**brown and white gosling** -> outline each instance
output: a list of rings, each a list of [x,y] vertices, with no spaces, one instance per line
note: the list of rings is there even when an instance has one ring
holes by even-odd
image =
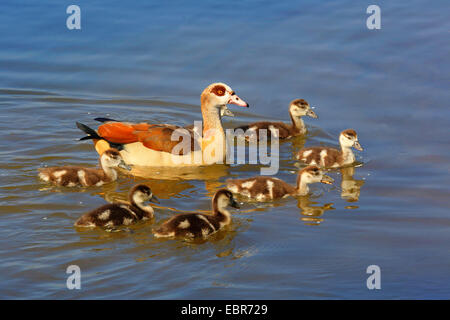
[[[53,167],[39,169],[39,178],[46,182],[50,182],[58,186],[72,187],[79,186],[87,187],[90,186],[99,186],[117,180],[117,174],[116,167],[120,167],[129,170],[132,168],[125,164],[118,150],[112,148],[105,151],[100,157],[100,169],[71,166]]]
[[[308,102],[303,99],[294,99],[290,104],[289,109],[289,113],[293,124],[289,124],[282,122],[273,122],[267,121],[257,122],[235,128],[235,129],[241,129],[245,131],[249,130],[253,133],[254,131],[256,135],[259,139],[259,129],[267,129],[267,136],[270,137],[270,133],[271,131],[273,136],[278,136],[279,139],[287,139],[295,136],[304,135],[306,132],[306,127],[302,119],[303,116],[308,116],[314,118],[318,118],[315,112],[311,108]],[[276,129],[279,129],[277,134]]]
[[[358,150],[362,151],[363,149],[358,141],[357,133],[352,129],[347,129],[340,133],[339,139],[341,150],[327,147],[316,147],[304,148],[299,151],[297,155],[297,159],[306,164],[311,165],[317,165],[328,168],[335,168],[351,164],[355,162],[355,157],[351,149],[353,147]]]
[[[239,208],[230,191],[223,189],[219,189],[214,195],[212,199],[212,214],[202,214],[198,213],[190,214],[183,214],[177,215],[164,222],[160,227],[153,231],[155,237],[172,237],[195,238],[204,238],[218,231],[231,223],[231,214],[226,210],[227,206]]]
[[[262,176],[252,178],[244,179],[227,180],[227,189],[235,193],[257,201],[269,201],[291,196],[302,196],[308,194],[309,191],[308,184],[320,182],[328,184],[331,184],[335,181],[330,177],[324,174],[320,168],[316,166],[308,166],[299,171],[297,178],[296,186],[291,185],[277,178]]]
[[[145,205],[145,202],[150,201],[150,202],[159,203],[158,199],[152,194],[151,189],[147,186],[142,184],[138,184],[131,189],[129,193],[129,204],[123,202],[108,204],[102,206],[90,212],[85,214],[78,219],[74,225],[77,227],[114,227],[124,225],[126,226],[137,222],[141,220],[147,220],[153,218],[154,209],[149,205]]]

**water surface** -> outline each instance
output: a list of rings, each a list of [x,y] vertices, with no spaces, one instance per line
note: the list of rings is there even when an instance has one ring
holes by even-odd
[[[365,22],[368,2],[340,1],[240,1],[188,3],[184,1],[157,2],[77,1],[82,11],[82,30],[72,32],[65,27],[67,3],[44,0],[36,2],[3,0],[0,5],[0,178],[0,298],[78,299],[83,298],[192,299],[431,298],[450,298],[449,139],[449,4],[445,1],[377,2],[382,10],[382,30],[368,31]],[[96,126],[93,118],[103,116],[125,120],[186,125],[200,119],[199,94],[209,83],[218,81],[227,83],[252,106],[249,110],[231,106],[237,117],[224,119],[226,128],[256,120],[288,120],[287,108],[290,100],[303,97],[315,107],[320,119],[307,119],[308,135],[281,144],[279,177],[294,184],[297,168],[293,154],[302,147],[320,144],[336,146],[340,130],[354,128],[365,151],[357,154],[361,167],[329,173],[336,181],[335,186],[313,185],[311,196],[265,204],[247,204],[234,213],[232,226],[203,243],[154,239],[151,229],[177,212],[210,209],[210,196],[230,177],[249,177],[259,174],[259,165],[212,166],[196,176],[137,178],[121,176],[117,182],[98,188],[77,189],[51,188],[36,179],[38,167],[68,164],[94,166],[98,159],[90,143],[76,141],[82,136],[74,121]],[[115,232],[76,230],[72,225],[81,214],[114,199],[125,199],[128,189],[137,182],[147,183],[161,200],[155,220]],[[67,290],[65,269],[74,263],[82,269],[82,290]],[[382,271],[382,289],[370,291],[366,286],[366,266],[377,264]]]

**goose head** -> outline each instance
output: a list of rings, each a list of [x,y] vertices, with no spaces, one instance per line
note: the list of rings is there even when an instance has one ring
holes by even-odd
[[[229,191],[225,189],[219,189],[215,194],[212,201],[213,203],[213,208],[218,211],[222,211],[226,209],[229,205],[230,206],[234,208],[239,208],[238,204],[235,200],[232,193]]]
[[[234,104],[243,107],[249,107],[248,103],[238,97],[236,93],[227,85],[223,83],[213,83],[204,90],[201,95],[201,100],[202,108],[218,108],[220,112],[220,110],[228,104]]]
[[[155,203],[159,203],[159,200],[152,193],[151,189],[146,185],[142,184],[138,184],[131,189],[130,193],[130,197],[131,199],[136,205],[141,206],[146,202],[149,201]]]
[[[348,129],[343,131],[342,131],[339,138],[339,141],[342,147],[346,148],[350,148],[353,147],[361,152],[363,149],[358,141],[358,139],[356,131],[352,129]]]
[[[108,149],[104,152],[103,153],[100,158],[100,162],[103,168],[112,168],[119,167],[125,169],[129,171],[131,170],[131,167],[126,164],[122,158],[118,150],[113,148],[109,148],[111,149]]]
[[[307,183],[305,184],[317,183],[319,182],[327,184],[331,184],[335,181],[333,179],[327,175],[325,175],[321,169],[317,166],[313,165],[303,168],[300,172],[302,182]]]
[[[312,109],[308,102],[303,99],[294,99],[290,104],[289,111],[291,115],[291,116],[295,118],[305,116],[309,116],[313,118],[318,118],[316,114]]]

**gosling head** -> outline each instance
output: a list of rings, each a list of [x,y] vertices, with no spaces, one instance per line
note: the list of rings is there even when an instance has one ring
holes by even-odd
[[[207,106],[221,108],[225,105],[230,104],[235,104],[239,106],[245,107],[249,107],[248,103],[238,97],[234,91],[227,85],[223,83],[213,83],[204,90],[201,95],[201,100],[202,106]]]
[[[301,181],[307,184],[316,183],[320,182],[323,183],[327,184],[331,184],[335,181],[333,179],[327,175],[325,175],[321,169],[317,166],[313,165],[312,166],[308,166],[303,169],[300,171]]]
[[[130,194],[131,197],[134,202],[138,205],[144,204],[145,202],[149,201],[155,203],[159,203],[159,200],[152,193],[151,189],[146,185],[142,184],[138,184],[131,189]]]
[[[234,208],[239,208],[238,204],[235,200],[232,193],[229,191],[225,189],[219,189],[215,194],[213,198],[213,205],[214,209],[216,209],[220,211],[226,209],[226,207],[230,206]]]
[[[234,117],[234,114],[228,109],[226,105],[221,107],[220,112],[221,117],[226,116],[230,117]]]
[[[363,149],[359,143],[356,131],[352,129],[348,129],[341,132],[339,139],[341,146],[349,148],[353,147],[361,152]]]
[[[308,102],[303,99],[296,99],[291,102],[289,109],[290,114],[294,117],[311,116],[309,117],[315,118],[319,118],[316,114],[312,109]]]
[[[118,150],[113,148],[110,148],[105,151],[100,157],[100,161],[103,167],[112,168],[119,167],[125,169],[129,171],[131,170],[131,167],[126,164],[122,158]]]

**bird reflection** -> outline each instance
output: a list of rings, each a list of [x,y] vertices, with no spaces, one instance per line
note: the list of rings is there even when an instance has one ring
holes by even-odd
[[[310,195],[298,197],[297,207],[301,209],[300,213],[303,216],[299,219],[303,221],[308,225],[318,225],[325,219],[321,218],[326,211],[330,210],[334,210],[333,203],[328,203],[321,206],[317,206],[318,202],[312,201],[311,202]]]
[[[346,200],[349,202],[356,202],[359,200],[361,187],[365,184],[364,180],[357,180],[353,178],[355,171],[355,167],[346,167],[340,169],[342,178],[341,183],[341,198]]]

